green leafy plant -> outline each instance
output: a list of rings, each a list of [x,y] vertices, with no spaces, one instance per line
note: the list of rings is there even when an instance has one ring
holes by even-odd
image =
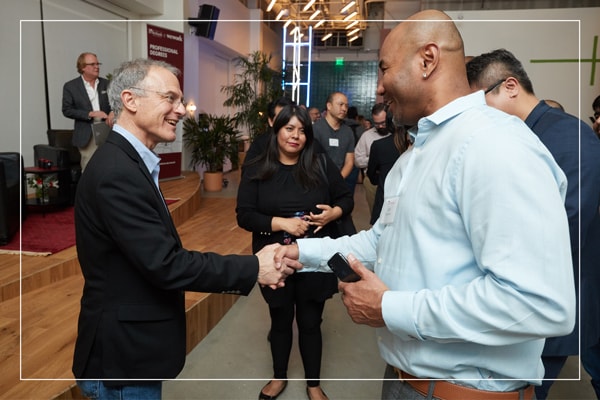
[[[221,171],[223,164],[227,158],[236,166],[238,162],[238,137],[239,131],[236,129],[234,119],[226,115],[219,116],[208,114],[199,114],[197,119],[190,117],[186,118],[183,122],[183,140],[184,144],[191,152],[191,165],[193,169],[198,164],[202,164],[206,166],[208,172],[214,172]]]
[[[282,95],[280,74],[268,67],[272,57],[259,51],[255,51],[246,57],[242,56],[235,59],[237,71],[233,83],[222,87],[221,91],[228,96],[223,106],[235,108],[237,111],[233,117],[237,128],[247,128],[250,139],[253,140],[256,136],[266,132],[268,128],[268,103]]]

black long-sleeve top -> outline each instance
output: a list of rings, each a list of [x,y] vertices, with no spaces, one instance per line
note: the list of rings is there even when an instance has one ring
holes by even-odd
[[[280,163],[278,171],[270,179],[261,181],[253,179],[259,167],[256,163],[245,167],[238,191],[236,208],[238,225],[252,233],[252,250],[254,254],[267,244],[276,243],[284,244],[284,231],[273,232],[271,228],[271,221],[273,217],[292,217],[296,212],[315,213],[321,213],[316,204],[328,204],[333,207],[338,205],[343,211],[343,215],[351,214],[354,204],[353,197],[341,175],[339,170],[329,158],[325,158],[327,165],[324,169],[327,176],[327,182],[322,175],[320,184],[317,188],[310,190],[303,189],[295,180],[293,172],[297,165],[284,165]],[[329,226],[334,222],[332,221],[315,234],[313,226],[308,232],[307,237],[320,237],[329,236]]]

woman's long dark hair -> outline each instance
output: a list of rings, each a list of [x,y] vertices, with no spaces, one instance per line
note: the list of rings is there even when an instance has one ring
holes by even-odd
[[[301,151],[297,165],[293,173],[296,180],[304,189],[309,190],[318,187],[322,180],[319,175],[320,171],[314,149],[314,135],[312,127],[312,122],[308,113],[304,108],[296,105],[289,105],[282,108],[275,118],[271,135],[266,151],[257,161],[259,167],[256,175],[253,179],[266,180],[272,177],[279,170],[279,146],[277,140],[278,132],[288,124],[292,117],[296,117],[303,127],[306,140],[304,147]]]

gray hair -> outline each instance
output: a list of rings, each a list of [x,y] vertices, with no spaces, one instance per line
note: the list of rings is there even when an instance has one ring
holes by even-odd
[[[167,63],[162,61],[141,58],[130,61],[123,62],[113,73],[113,77],[108,88],[108,95],[111,108],[115,116],[115,120],[117,120],[123,108],[123,104],[121,98],[121,93],[125,90],[139,85],[146,77],[151,67],[159,67],[167,69],[176,76],[180,75],[180,70]]]

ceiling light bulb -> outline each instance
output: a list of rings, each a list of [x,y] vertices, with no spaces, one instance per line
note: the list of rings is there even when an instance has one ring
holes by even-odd
[[[325,41],[330,38],[333,34],[331,32],[327,33],[324,37],[323,35],[323,38],[320,40]]]
[[[283,17],[287,15],[288,11],[287,9],[281,9],[277,16],[276,16],[275,20],[279,20]]]
[[[284,28],[287,28],[292,22],[291,18],[290,20],[289,18],[284,25]]]
[[[304,7],[302,10],[304,12],[308,10],[315,2],[317,0],[310,0]]]
[[[340,12],[342,14],[346,13],[354,4],[355,6],[355,2],[356,1],[352,0],[341,9]]]
[[[357,25],[360,22],[357,20],[355,20],[349,24],[345,29],[349,29]]]
[[[349,21],[347,20],[351,19],[358,14],[357,11],[355,11],[343,18],[344,21]]]
[[[348,42],[352,42],[357,39],[358,39],[359,36],[357,35],[348,39]]]
[[[360,31],[360,28],[356,28],[351,31],[347,33],[348,38],[349,37],[352,36]]]
[[[325,19],[321,19],[323,20],[320,20],[316,23],[314,27],[315,29],[324,24],[325,23]]]
[[[268,12],[270,12],[274,6],[277,0],[271,0],[271,1],[266,10]]]
[[[321,12],[318,8],[309,18],[309,20],[312,20],[318,16],[318,14]]]

